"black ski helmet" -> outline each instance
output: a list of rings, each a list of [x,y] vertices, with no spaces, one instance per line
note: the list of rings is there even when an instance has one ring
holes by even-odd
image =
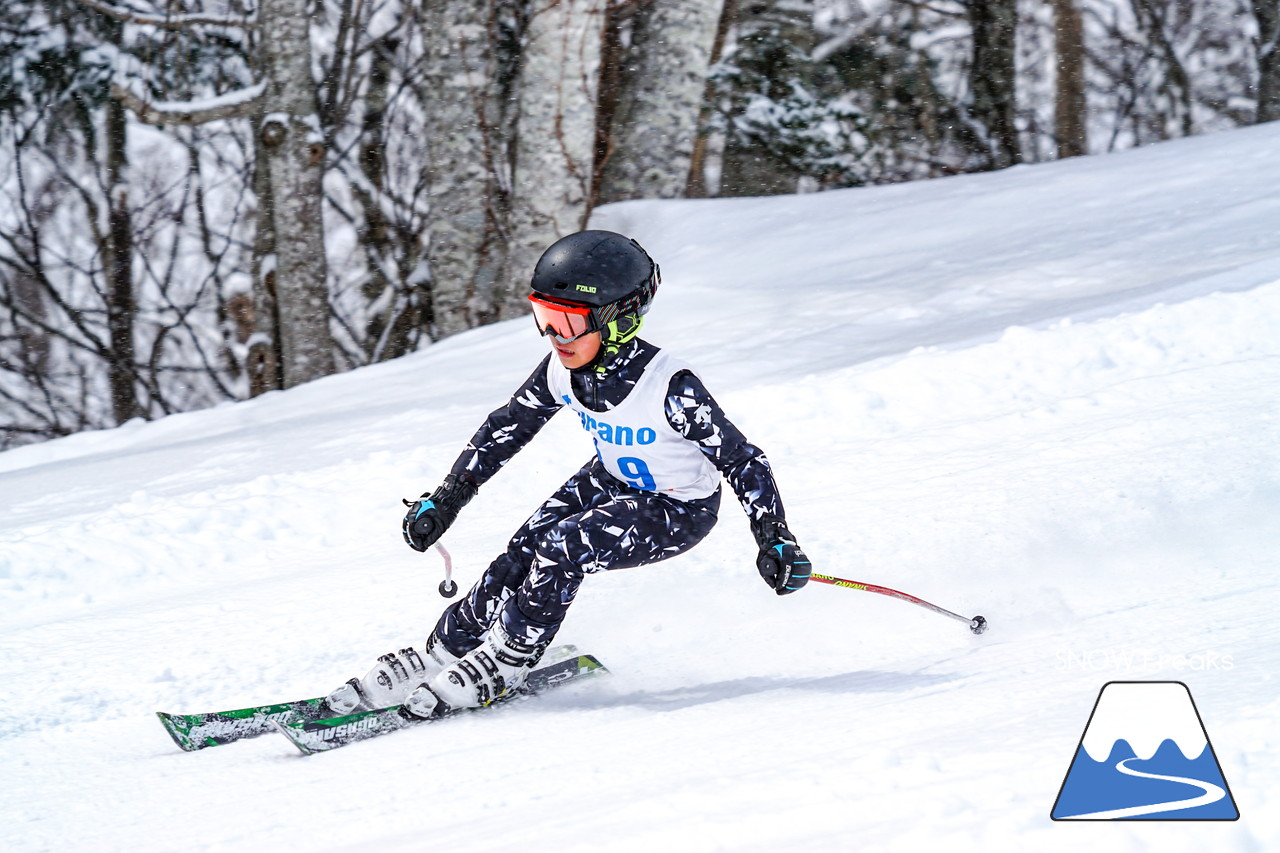
[[[536,264],[531,283],[532,293],[555,300],[590,307],[598,329],[605,330],[609,324],[626,315],[635,315],[638,328],[638,318],[647,312],[661,279],[659,268],[637,241],[614,232],[599,230],[588,230],[568,235],[550,246]]]

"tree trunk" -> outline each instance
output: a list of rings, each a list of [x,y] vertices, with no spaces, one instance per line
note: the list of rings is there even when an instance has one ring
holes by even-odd
[[[616,146],[616,140],[613,134],[613,125],[622,97],[625,69],[629,62],[627,33],[632,32],[638,6],[634,3],[613,1],[606,4],[604,29],[602,35],[600,68],[597,85],[594,158],[593,165],[593,196],[590,203],[592,207],[599,204],[604,170]]]
[[[707,128],[713,112],[714,84],[709,78],[705,85],[698,120],[698,129],[691,154],[689,181],[686,187],[686,198],[706,198],[709,193],[705,175],[710,137]],[[712,46],[709,65],[713,66],[721,60],[728,31],[737,14],[737,4],[740,0],[723,0],[723,5]]]
[[[29,258],[30,262],[10,267],[11,307],[5,314],[17,338],[22,356],[23,371],[34,386],[52,371],[51,338],[42,327],[50,324],[49,298],[39,270],[40,243],[39,235],[57,208],[57,203],[41,202],[45,198],[57,199],[65,190],[48,188],[58,179],[50,178],[44,186],[32,193],[32,201],[20,206],[26,213],[26,220],[11,232],[6,230],[5,236],[18,248],[17,256]],[[5,290],[0,280],[0,294]]]
[[[431,285],[430,330],[436,340],[498,318],[500,296],[498,285],[505,259],[507,230],[507,202],[503,176],[509,144],[502,116],[501,45],[496,43],[498,5],[491,0],[479,2],[433,3],[426,7],[424,25],[425,47],[423,94],[425,105],[430,208],[427,220]]]
[[[1256,118],[1258,123],[1280,119],[1280,0],[1252,0],[1259,31],[1259,42],[1257,48],[1259,75]]]
[[[391,360],[411,352],[419,342],[431,332],[425,309],[430,303],[430,284],[427,276],[415,274],[420,267],[426,267],[425,241],[420,238],[419,230],[396,218],[387,216],[382,206],[388,196],[386,185],[388,174],[387,144],[397,130],[388,126],[388,113],[400,42],[398,37],[389,34],[376,44],[363,120],[360,165],[373,195],[353,183],[353,188],[364,209],[365,227],[362,238],[370,258],[371,278],[365,289],[371,303],[385,302],[386,306],[367,329],[370,359],[377,361]]]
[[[968,12],[973,34],[973,49],[971,73],[971,86],[973,98],[972,116],[986,131],[988,146],[988,168],[1001,169],[1022,161],[1016,123],[1016,74],[1015,59],[1017,16],[1017,0],[969,0]]]
[[[619,102],[612,117],[611,152],[606,161],[597,198],[601,203],[636,198],[679,198],[685,193],[710,58],[723,0],[655,0],[638,8],[633,24],[632,41],[623,70]]]
[[[501,317],[519,316],[527,311],[527,284],[539,256],[555,240],[584,228],[588,215],[593,167],[595,116],[605,0],[563,0],[536,8],[529,21],[519,80],[519,109],[513,185],[511,253],[500,301]]]
[[[1055,99],[1055,134],[1059,158],[1064,158],[1088,154],[1084,39],[1081,15],[1075,0],[1053,0],[1055,19],[1056,86]]]
[[[272,198],[276,248],[275,285],[279,314],[282,385],[288,388],[335,372],[328,300],[321,183],[325,150],[319,124],[315,84],[312,75],[307,0],[264,0],[260,8],[261,45],[267,86],[259,141],[265,148]]]
[[[757,64],[766,70],[772,88],[765,94],[773,100],[780,100],[790,95],[793,82],[808,87],[807,68],[800,68],[795,59],[810,57],[815,45],[814,0],[738,0],[735,24],[737,43],[734,56],[751,51]],[[722,169],[719,196],[761,196],[795,192],[798,176],[781,167],[762,149],[751,144],[730,130],[722,160]]]
[[[381,202],[385,195],[386,135],[385,122],[389,88],[393,71],[392,60],[399,41],[388,35],[370,45],[372,57],[361,125],[358,162],[365,183],[353,182],[350,188],[362,207],[363,224],[357,235],[367,259],[368,277],[362,288],[367,304],[382,306],[368,317],[364,331],[366,352],[372,361],[398,357],[407,351],[407,337],[389,332],[402,314],[398,283],[404,276],[387,274],[389,270],[397,270],[397,252],[391,238],[391,225],[384,214]]]
[[[247,339],[248,347],[246,362],[251,398],[283,387],[280,368],[282,362],[280,318],[276,293],[276,247],[275,214],[266,146],[260,142],[262,121],[255,117],[251,121],[257,143],[254,152],[253,191],[257,202],[251,269],[253,283],[251,314],[253,330]]]
[[[132,222],[128,202],[127,114],[124,106],[114,99],[107,99],[105,129],[108,232],[104,266],[107,284],[107,319],[110,348],[108,374],[113,416],[118,425],[142,413],[137,399],[134,335],[136,309],[132,266],[133,256]]]

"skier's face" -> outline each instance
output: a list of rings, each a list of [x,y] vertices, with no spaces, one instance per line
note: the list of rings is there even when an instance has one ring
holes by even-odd
[[[593,360],[597,354],[601,345],[601,334],[597,332],[592,332],[567,343],[559,343],[554,336],[548,335],[552,350],[557,356],[564,367],[568,369],[573,369],[585,366]]]

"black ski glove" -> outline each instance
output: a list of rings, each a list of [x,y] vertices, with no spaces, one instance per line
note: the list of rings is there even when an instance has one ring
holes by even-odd
[[[757,568],[763,579],[781,596],[798,590],[808,583],[811,573],[810,561],[798,545],[783,521],[772,515],[767,515],[751,522],[752,531],[760,550],[757,560]]]
[[[471,481],[449,474],[442,485],[432,493],[423,495],[416,501],[403,501],[409,508],[402,526],[405,541],[417,551],[425,551],[441,537],[456,518],[460,510],[475,496],[477,489]]]

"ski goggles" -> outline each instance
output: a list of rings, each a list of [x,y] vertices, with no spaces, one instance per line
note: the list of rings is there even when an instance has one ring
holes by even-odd
[[[597,318],[591,307],[556,301],[538,294],[530,294],[528,298],[532,305],[534,318],[541,335],[545,336],[550,335],[559,343],[569,343],[599,329]]]

